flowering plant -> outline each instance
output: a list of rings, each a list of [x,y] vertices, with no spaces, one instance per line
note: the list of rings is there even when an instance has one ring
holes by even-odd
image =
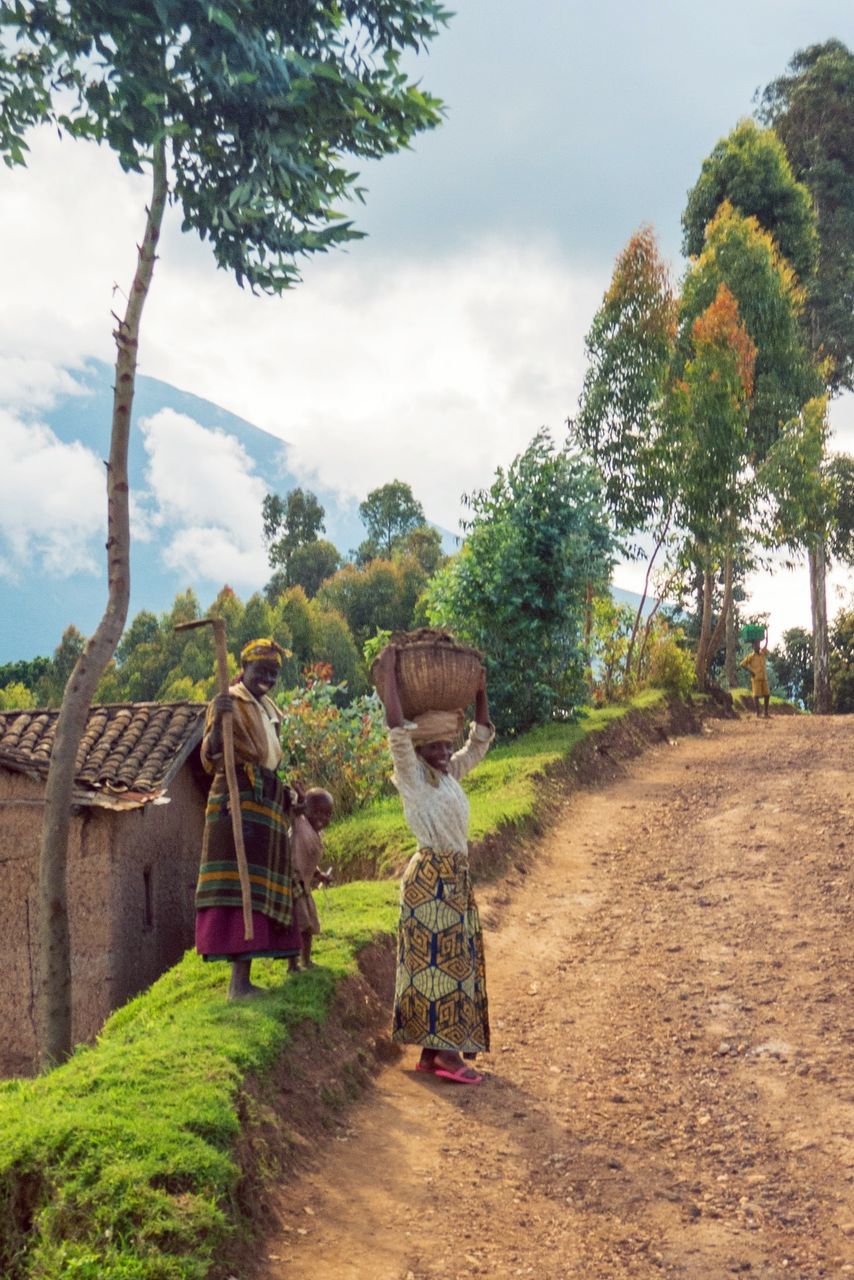
[[[346,682],[332,683],[332,668],[327,664],[319,663],[304,669],[300,685],[279,695],[278,701],[282,712],[281,737],[283,752],[281,770],[288,781],[296,781],[304,787],[323,787],[333,795],[336,817],[342,817],[369,803],[390,789],[391,764],[387,747],[383,708],[375,694],[360,697],[343,706],[338,705],[346,691]]]

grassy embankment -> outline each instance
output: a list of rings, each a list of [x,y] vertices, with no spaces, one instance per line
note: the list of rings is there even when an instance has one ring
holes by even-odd
[[[635,697],[630,704],[589,710],[578,723],[545,725],[526,733],[510,744],[494,748],[464,784],[470,799],[470,839],[472,844],[509,827],[523,828],[536,816],[540,776],[568,756],[587,735],[604,730],[631,709],[648,710],[664,705],[665,696],[661,690],[648,690]],[[399,800],[393,795],[333,825],[325,834],[325,845],[342,879],[393,874],[414,850],[415,843],[404,821]]]
[[[14,1280],[203,1280],[240,1219],[237,1194],[240,1172],[234,1155],[242,1081],[268,1074],[302,1020],[324,1021],[341,980],[355,972],[357,952],[375,935],[394,931],[397,889],[392,880],[344,884],[320,898],[323,933],[315,948],[319,968],[282,982],[282,964],[258,962],[253,975],[271,994],[247,1005],[226,1004],[224,966],[204,964],[191,952],[148,991],[111,1016],[95,1046],[80,1048],[67,1063],[36,1080],[0,1082],[0,1276]],[[543,727],[492,753],[468,781],[472,807],[472,840],[478,840],[512,825],[523,829],[538,813],[538,776],[564,758],[589,733],[603,730],[625,713],[625,707],[593,711],[580,724]],[[398,865],[411,845],[396,799],[388,800],[330,829],[327,843],[344,875],[370,861],[379,871]],[[635,708],[651,708],[663,700],[652,692],[634,701]]]

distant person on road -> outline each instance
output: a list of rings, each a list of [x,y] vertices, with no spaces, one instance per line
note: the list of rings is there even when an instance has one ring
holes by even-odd
[[[205,960],[230,960],[232,973],[227,997],[232,1000],[259,995],[265,991],[249,981],[253,957],[291,958],[300,954],[301,938],[294,912],[295,893],[288,828],[288,813],[300,802],[299,794],[283,784],[275,772],[282,756],[279,734],[280,713],[269,695],[279,676],[284,651],[274,640],[262,637],[247,644],[241,652],[242,672],[227,694],[220,695],[209,705],[201,750],[202,764],[214,776],[206,809],[202,856],[196,892],[196,948]],[[244,842],[252,890],[253,939],[244,938],[242,901],[223,758],[222,715],[232,711],[235,760],[240,799]]]
[[[769,718],[770,689],[767,678],[766,663],[768,648],[768,634],[766,626],[764,639],[764,643],[757,638],[752,641],[752,652],[743,659],[740,666],[748,670],[751,676],[751,691],[755,704],[756,716],[760,717],[760,699],[764,699],[764,717]]]
[[[333,811],[333,798],[329,792],[320,788],[311,788],[305,792],[304,811],[295,817],[291,829],[294,877],[302,889],[302,895],[297,899],[296,912],[301,935],[301,961],[304,968],[314,967],[311,958],[313,937],[320,933],[320,922],[312,890],[315,883],[328,885],[331,880],[331,873],[320,871],[320,863],[323,853],[322,832],[331,820]],[[298,962],[295,956],[290,962],[289,968],[298,969]]]
[[[481,1084],[484,1077],[464,1062],[489,1049],[490,1042],[482,933],[471,884],[468,860],[469,802],[459,782],[485,755],[496,733],[490,721],[484,673],[476,696],[475,718],[464,746],[454,753],[452,744],[463,726],[462,713],[431,711],[406,723],[402,710],[396,673],[397,647],[388,644],[378,659],[383,674],[384,702],[394,768],[393,779],[402,799],[405,818],[419,845],[403,874],[392,1039],[398,1043],[420,1045],[422,1052],[416,1069],[459,1084]]]

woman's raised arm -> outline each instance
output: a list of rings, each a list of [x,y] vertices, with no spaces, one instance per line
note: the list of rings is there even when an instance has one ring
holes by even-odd
[[[389,728],[401,728],[405,722],[401,704],[397,680],[397,646],[390,644],[382,650],[377,661],[377,667],[382,676],[381,684],[383,691],[380,696],[385,707],[386,717],[386,723]]]

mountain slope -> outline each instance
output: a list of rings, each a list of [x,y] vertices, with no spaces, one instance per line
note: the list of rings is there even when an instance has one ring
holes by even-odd
[[[261,536],[261,503],[267,490],[283,493],[302,483],[288,465],[288,444],[218,406],[156,379],[138,375],[129,453],[132,522],[130,618],[142,608],[158,613],[169,608],[177,594],[192,586],[204,608],[226,582],[244,599],[263,586],[270,574]],[[112,400],[112,369],[94,360],[75,376],[76,387],[61,395],[49,410],[16,415],[9,435],[18,454],[9,461],[32,488],[21,494],[16,524],[0,510],[0,580],[3,584],[3,606],[0,610],[0,663],[52,653],[70,622],[88,636],[101,617],[106,598],[104,541],[105,517],[102,459],[108,455]],[[326,511],[325,535],[346,555],[365,538],[356,500],[309,483]],[[446,552],[457,548],[454,535],[442,529]],[[614,589],[615,598],[636,605],[639,597]]]

